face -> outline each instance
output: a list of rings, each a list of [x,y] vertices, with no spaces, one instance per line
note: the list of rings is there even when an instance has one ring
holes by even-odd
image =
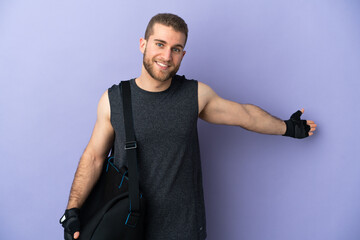
[[[168,80],[172,78],[177,72],[180,66],[182,59],[185,54],[184,48],[185,44],[185,34],[180,32],[176,32],[172,27],[165,26],[160,24],[155,24],[153,27],[153,34],[149,36],[147,40],[143,39],[144,38],[140,39],[140,49],[143,54],[143,65],[147,73],[155,80],[163,82]]]

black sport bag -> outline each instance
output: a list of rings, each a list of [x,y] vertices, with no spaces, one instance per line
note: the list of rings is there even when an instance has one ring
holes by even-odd
[[[137,240],[144,239],[145,200],[139,190],[136,149],[137,147],[133,126],[131,103],[131,98],[129,80],[121,82],[126,139],[125,150],[128,163],[128,170],[125,166],[119,169],[115,166],[113,156],[107,158],[98,181],[90,194],[81,208],[80,213],[80,222],[81,224],[79,240]]]

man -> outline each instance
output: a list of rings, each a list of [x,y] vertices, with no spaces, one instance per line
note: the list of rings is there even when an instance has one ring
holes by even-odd
[[[146,239],[150,240],[169,239],[206,239],[205,213],[198,139],[197,132],[197,117],[211,123],[238,126],[257,133],[280,135],[302,138],[313,135],[317,125],[312,121],[299,120],[304,109],[292,115],[291,119],[284,121],[272,116],[256,106],[248,104],[239,104],[219,97],[210,87],[203,83],[176,75],[185,54],[185,47],[188,31],[187,26],[183,19],[173,14],[158,14],[151,19],[146,30],[145,37],[140,39],[140,50],[143,54],[143,62],[141,74],[138,78],[131,80],[131,85],[133,104],[134,125],[139,150],[139,165],[140,187],[147,200],[147,225]],[[99,177],[104,160],[108,154],[115,140],[115,158],[118,165],[126,164],[120,142],[124,141],[123,131],[116,132],[122,125],[121,104],[116,104],[120,101],[116,93],[120,85],[114,85],[103,94],[98,104],[97,119],[91,138],[81,158],[73,182],[66,212],[76,216],[80,208]],[[65,232],[76,240],[79,236],[79,222],[74,222],[70,228],[64,222]]]

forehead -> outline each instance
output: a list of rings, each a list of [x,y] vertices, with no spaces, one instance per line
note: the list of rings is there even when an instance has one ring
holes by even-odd
[[[154,40],[155,39],[162,40],[172,45],[180,44],[183,46],[185,45],[185,41],[186,37],[184,33],[176,31],[172,28],[173,27],[163,25],[158,23],[154,24],[152,32],[152,33],[149,37],[149,41],[150,39]]]

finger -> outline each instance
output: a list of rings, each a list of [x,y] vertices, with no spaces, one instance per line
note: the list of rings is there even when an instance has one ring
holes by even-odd
[[[78,238],[80,234],[79,232],[75,232],[74,235],[74,239],[78,239]]]
[[[306,124],[309,125],[315,125],[313,124],[317,125],[316,124],[315,122],[310,120],[306,120]]]
[[[312,128],[311,127],[310,132],[314,132],[316,129],[317,128]]]
[[[313,132],[310,132],[308,133],[310,137],[311,136],[313,135]]]
[[[304,108],[303,107],[300,111],[301,111],[303,115],[304,112]]]

